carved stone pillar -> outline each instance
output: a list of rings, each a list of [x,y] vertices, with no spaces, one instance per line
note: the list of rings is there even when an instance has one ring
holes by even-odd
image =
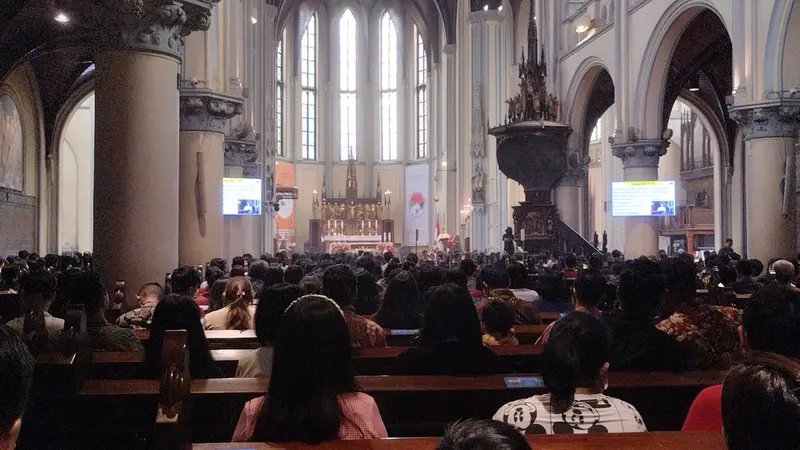
[[[559,212],[561,220],[580,234],[584,234],[582,229],[583,205],[583,190],[590,160],[588,155],[581,156],[579,151],[575,150],[569,150],[567,160],[567,169],[565,174],[557,183],[554,190],[555,202]]]
[[[797,236],[796,197],[796,146],[798,130],[800,130],[800,100],[783,100],[733,109],[729,115],[743,127],[745,142],[745,195],[746,245],[745,252],[748,258],[758,259],[765,263],[772,258],[787,258],[796,255]],[[783,195],[788,188],[788,195]]]
[[[262,162],[256,141],[240,139],[226,138],[224,144],[224,172],[226,177],[243,178],[261,178],[264,195],[262,205],[262,218],[271,219],[272,207],[266,203],[274,198],[274,178],[271,164],[264,164],[262,172]],[[253,253],[259,246],[259,235],[255,231],[258,217],[248,216],[229,216],[224,218],[223,239],[223,253],[227,259],[246,253]]]
[[[107,285],[116,279],[124,279],[132,292],[146,282],[162,280],[166,272],[174,269],[178,263],[179,189],[176,175],[179,171],[179,107],[178,74],[185,37],[189,32],[208,29],[212,7],[219,0],[100,0],[93,5],[92,28],[98,32],[93,41],[100,43],[95,58],[95,92],[96,96],[94,250],[96,266]],[[129,294],[129,305],[134,298]]]
[[[179,264],[194,265],[203,264],[223,254],[223,203],[222,195],[224,128],[227,120],[243,112],[243,103],[241,99],[222,94],[215,93],[207,89],[183,89],[180,94],[180,110],[181,118],[179,176]]]
[[[659,158],[666,153],[669,139],[636,139],[629,142],[615,143],[611,144],[613,155],[623,160],[624,181],[653,181],[658,180],[658,168]],[[645,256],[656,255],[658,251],[659,219],[652,217],[627,217],[625,226],[626,234],[625,253],[628,258],[636,258],[643,255]]]

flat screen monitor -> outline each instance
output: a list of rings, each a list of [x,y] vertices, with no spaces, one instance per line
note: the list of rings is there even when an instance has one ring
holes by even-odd
[[[223,178],[223,215],[261,215],[262,205],[262,198],[261,179],[243,178]]]
[[[618,217],[674,216],[676,207],[675,202],[675,181],[626,181],[626,182],[612,182],[612,215]]]

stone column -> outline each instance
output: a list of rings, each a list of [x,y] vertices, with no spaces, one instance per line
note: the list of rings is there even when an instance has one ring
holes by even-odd
[[[94,254],[97,268],[108,287],[117,279],[125,279],[130,304],[134,292],[145,282],[163,281],[165,273],[174,269],[178,263],[178,232],[179,114],[178,74],[185,37],[192,31],[207,29],[215,0],[141,0],[134,2],[102,0],[103,13],[92,16],[98,35],[93,37],[100,46],[95,55],[96,132],[95,144]]]
[[[180,94],[180,147],[179,170],[179,263],[189,265],[203,264],[213,258],[223,256],[223,212],[222,195],[224,128],[227,120],[243,112],[243,104],[241,99],[213,92],[208,89],[183,89]]]
[[[456,64],[456,46],[452,44],[445,46],[443,50],[442,61],[444,83],[442,107],[442,133],[445,144],[442,148],[435,163],[437,165],[436,170],[439,175],[438,183],[442,186],[443,195],[440,195],[440,202],[444,201],[446,206],[444,210],[446,217],[446,221],[441,223],[449,234],[456,234],[460,232],[456,225],[460,219],[459,215],[460,207],[458,192],[458,175],[457,171],[461,160],[456,143],[458,117],[456,105],[457,89],[457,78],[458,70]],[[447,163],[446,167],[441,166],[443,162]],[[466,236],[461,236],[462,242]]]
[[[745,142],[745,186],[746,254],[748,258],[758,259],[765,263],[772,258],[787,258],[796,255],[797,234],[796,203],[795,193],[791,191],[784,205],[784,188],[788,185],[790,190],[796,189],[795,176],[796,170],[797,134],[800,127],[800,101],[784,99],[770,103],[732,109],[731,116],[743,127]]]
[[[658,168],[659,158],[665,154],[669,143],[666,139],[644,139],[620,143],[615,142],[611,145],[613,155],[622,159],[625,181],[658,181]],[[647,256],[656,255],[658,251],[659,225],[659,219],[654,217],[628,217],[625,221],[626,238],[625,245],[625,253],[628,258],[636,258],[643,255]]]
[[[579,150],[568,150],[567,167],[567,172],[557,183],[554,190],[555,203],[558,209],[561,220],[580,234],[584,236],[583,223],[583,197],[582,193],[588,169],[588,165],[590,161],[587,154],[581,159]]]

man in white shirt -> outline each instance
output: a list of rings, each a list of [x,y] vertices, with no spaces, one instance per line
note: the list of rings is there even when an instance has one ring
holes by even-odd
[[[23,315],[8,322],[7,325],[19,333],[23,334],[25,315],[31,312],[33,316],[43,316],[44,320],[44,325],[51,340],[64,329],[64,320],[59,318],[53,317],[48,311],[55,297],[56,289],[56,280],[54,276],[48,272],[43,270],[25,274],[20,281],[21,287],[20,291],[22,308]]]

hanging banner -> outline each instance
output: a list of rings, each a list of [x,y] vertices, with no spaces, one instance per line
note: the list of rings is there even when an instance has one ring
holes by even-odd
[[[275,215],[276,227],[275,246],[276,250],[288,250],[293,246],[295,238],[295,222],[294,209],[297,189],[294,185],[294,164],[283,162],[277,162],[275,168],[276,200],[281,207]],[[293,192],[294,195],[285,195]]]
[[[418,242],[421,246],[427,246],[430,242],[430,222],[429,218],[430,210],[429,185],[429,164],[414,164],[406,167],[405,172],[404,222],[404,245],[411,246]]]

